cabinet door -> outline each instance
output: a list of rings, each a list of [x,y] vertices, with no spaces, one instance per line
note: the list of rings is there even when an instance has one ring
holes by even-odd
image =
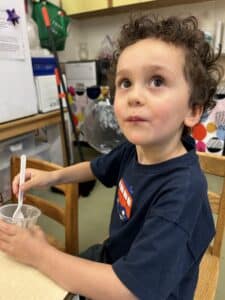
[[[70,15],[71,14],[75,14],[93,11],[103,9],[108,8],[108,0],[66,0],[62,0],[62,6],[65,11]]]
[[[139,0],[140,1],[136,0],[113,0],[113,7],[122,6],[128,5],[131,4],[136,4],[143,1]]]
[[[144,2],[156,2],[158,0],[143,0],[139,1],[143,3]]]
[[[158,1],[156,0],[114,0],[112,1],[113,3],[113,7],[122,6],[133,4],[136,4],[145,2]]]
[[[49,0],[49,2],[50,2],[57,6],[60,6],[60,0]]]

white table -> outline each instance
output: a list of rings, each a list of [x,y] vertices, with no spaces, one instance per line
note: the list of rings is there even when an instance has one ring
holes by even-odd
[[[32,300],[63,300],[67,295],[68,297],[68,292],[63,289],[51,280],[38,271],[33,268],[19,263],[2,252],[0,251],[0,290],[0,300],[23,300],[27,299]]]

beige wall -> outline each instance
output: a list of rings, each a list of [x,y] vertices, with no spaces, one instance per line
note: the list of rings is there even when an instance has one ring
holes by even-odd
[[[69,36],[67,41],[65,50],[59,53],[60,61],[79,60],[78,52],[79,42],[87,42],[89,55],[89,59],[95,59],[98,54],[102,42],[106,34],[108,34],[115,39],[122,24],[126,21],[128,14],[119,14],[111,16],[103,16],[77,20],[73,20],[70,29]],[[151,10],[147,11],[155,14],[159,14],[164,16],[171,15],[181,15],[185,16],[190,15],[194,15],[198,17],[201,28],[205,31],[209,31],[214,35],[216,22],[219,18],[225,21],[225,0],[217,0],[215,1],[208,1],[201,3],[174,6]],[[222,61],[223,65],[225,62],[225,56],[223,56]]]
[[[60,5],[60,0],[50,0],[48,1],[58,6]]]

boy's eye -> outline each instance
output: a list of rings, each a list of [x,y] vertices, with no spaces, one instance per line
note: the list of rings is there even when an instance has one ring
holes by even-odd
[[[162,86],[165,82],[165,80],[160,76],[154,76],[151,80],[151,85],[155,86],[153,87],[158,87]]]
[[[128,88],[132,85],[131,84],[130,80],[126,79],[123,79],[119,81],[119,86],[122,88]]]

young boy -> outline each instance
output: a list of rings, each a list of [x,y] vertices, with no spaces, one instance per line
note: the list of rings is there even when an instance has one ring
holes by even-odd
[[[204,38],[204,34],[198,29],[197,20],[193,17],[182,19],[174,17],[163,19],[150,18],[145,16],[131,20],[122,28],[115,57],[115,89],[114,106],[116,117],[123,132],[128,141],[122,144],[109,153],[90,162],[84,162],[53,172],[47,172],[30,169],[26,170],[26,182],[23,186],[24,191],[34,187],[40,187],[73,181],[82,182],[98,178],[106,187],[117,186],[111,220],[109,237],[101,246],[95,245],[80,257],[76,257],[60,252],[47,243],[41,230],[36,228],[25,229],[0,221],[0,249],[24,263],[32,266],[45,274],[67,290],[94,299],[149,299],[153,300],[178,299],[192,300],[197,282],[199,263],[215,232],[207,195],[207,184],[200,168],[192,139],[189,135],[189,129],[198,123],[203,112],[214,106],[213,96],[221,75],[220,69],[215,63],[217,58]],[[18,193],[19,179],[17,175],[13,183],[13,192]]]

